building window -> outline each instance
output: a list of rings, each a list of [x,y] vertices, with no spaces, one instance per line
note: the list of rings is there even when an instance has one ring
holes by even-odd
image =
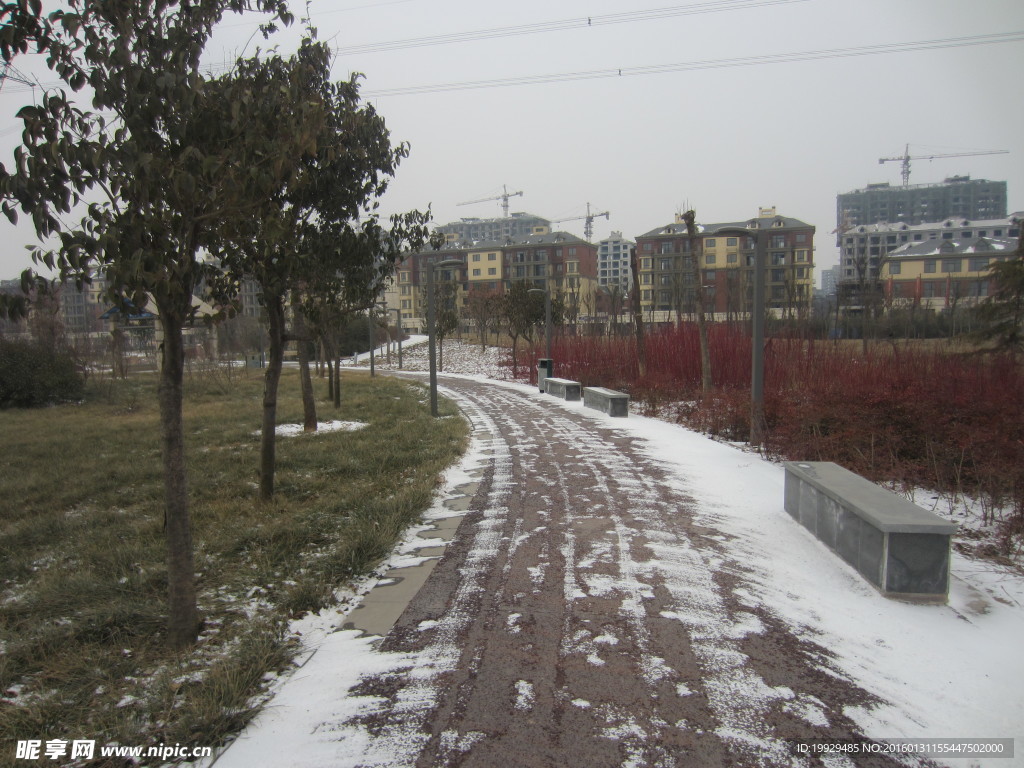
[[[673,253],[674,251],[673,243],[669,242],[662,242],[661,245],[660,253],[665,254]]]
[[[400,282],[406,283],[410,281],[410,272],[406,271],[402,271],[400,274]]]
[[[773,252],[771,255],[771,264],[774,266],[780,266],[785,264],[785,253],[781,252]]]
[[[734,264],[738,263],[738,253],[728,253],[727,256],[727,263]]]
[[[986,257],[980,257],[970,259],[970,271],[975,272],[984,271],[988,269],[989,259]]]
[[[796,261],[801,262],[806,262],[807,260],[808,250],[797,250],[796,253]]]
[[[705,247],[710,248],[715,248],[716,246],[716,239],[714,238],[710,238],[705,241]]]
[[[716,254],[707,254],[705,258],[705,262],[707,265],[716,264]]]
[[[474,277],[479,277],[481,274],[481,269],[477,268],[473,269],[472,273]]]
[[[488,268],[488,274],[489,276],[493,276],[497,274],[497,268],[495,267],[492,267]]]
[[[935,273],[937,270],[937,263],[933,260],[926,260],[924,266],[924,273]]]
[[[648,270],[652,269],[653,259],[648,257],[644,257],[646,258],[641,259],[641,270]]]
[[[786,247],[785,235],[772,235],[770,247],[775,248],[782,248]]]
[[[497,257],[497,253],[488,253],[487,256],[487,260],[490,261],[496,261]]]
[[[959,273],[961,270],[961,259],[944,259],[942,262],[942,273]]]
[[[781,269],[772,269],[771,272],[771,282],[785,282],[785,270]]]
[[[888,266],[889,271],[890,275],[901,275],[901,270],[902,264],[898,262],[890,262]]]
[[[576,250],[578,250],[574,247],[570,247],[568,250],[568,254],[570,257],[575,256],[576,256]]]
[[[479,262],[480,260],[480,254],[472,254],[471,260],[474,262]]]

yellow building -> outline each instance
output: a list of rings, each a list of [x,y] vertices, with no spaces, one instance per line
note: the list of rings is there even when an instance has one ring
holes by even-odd
[[[768,306],[776,315],[801,315],[809,311],[813,294],[814,227],[799,220],[778,215],[774,208],[760,209],[757,217],[739,222],[700,225],[694,255],[681,215],[672,223],[637,238],[641,305],[646,315],[657,321],[670,321],[695,312],[697,293],[693,268],[693,255],[697,257],[705,312],[718,319],[736,319],[748,316],[750,310],[758,232],[765,252],[766,297]]]
[[[970,237],[909,243],[890,252],[882,264],[880,276],[888,306],[904,306],[915,305],[934,310],[940,310],[958,305],[978,303],[991,294],[990,265],[1014,257],[1017,244],[1015,239],[996,237]]]

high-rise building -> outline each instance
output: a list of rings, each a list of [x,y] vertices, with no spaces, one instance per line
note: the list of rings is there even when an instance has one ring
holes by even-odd
[[[550,233],[551,222],[538,216],[521,212],[516,212],[505,218],[482,219],[478,218],[464,218],[457,222],[453,222],[437,227],[438,231],[444,234],[449,244],[457,243],[468,244],[487,241],[501,241]]]
[[[900,222],[910,225],[939,221],[950,218],[983,219],[995,219],[1007,216],[1007,182],[972,179],[968,176],[952,176],[941,183],[893,186],[887,183],[871,184],[864,188],[837,195],[837,230],[842,233],[853,226]]]
[[[598,283],[601,287],[609,287],[618,286],[622,293],[628,293],[632,285],[632,278],[630,262],[630,249],[636,244],[632,241],[624,238],[621,232],[613,231],[609,237],[599,242],[597,255]]]

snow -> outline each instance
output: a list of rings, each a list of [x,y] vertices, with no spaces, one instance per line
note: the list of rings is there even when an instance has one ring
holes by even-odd
[[[1024,576],[1012,567],[953,553],[948,606],[920,605],[886,599],[783,510],[784,468],[738,446],[719,442],[667,422],[635,415],[613,420],[581,404],[547,399],[551,407],[573,410],[639,443],[649,458],[667,472],[667,482],[696,501],[696,523],[721,532],[731,560],[744,566],[746,587],[736,593],[742,604],[779,618],[795,633],[831,650],[835,658],[832,672],[879,696],[883,704],[848,707],[845,712],[869,738],[1016,738],[1016,758],[953,760],[948,765],[1006,767],[1024,764]],[[308,649],[294,673],[279,682],[274,697],[243,734],[216,762],[218,768],[296,764],[334,767],[402,764],[424,738],[410,727],[403,742],[384,748],[348,722],[373,709],[376,699],[348,692],[363,676],[421,669],[422,686],[407,691],[411,710],[432,699],[428,678],[457,661],[456,648],[444,648],[429,659],[376,652],[374,638],[338,629],[345,614],[332,609],[295,624]],[[725,700],[741,686],[752,701],[777,702],[812,724],[826,724],[822,703],[784,687],[770,687],[735,661],[741,637],[764,628],[753,613],[729,616],[712,586],[701,584],[695,561],[709,553],[652,546],[651,561],[623,564],[625,577],[614,586],[635,599],[638,623],[642,618],[643,584],[634,577],[654,569],[691,609],[674,615],[692,636],[694,649],[713,671],[704,684],[722,736],[758,736],[757,710],[738,717]],[[475,439],[463,460],[449,471],[438,493],[441,500],[485,462],[495,461],[495,489],[508,483],[507,460],[499,446]],[[491,509],[479,527],[464,568],[481,567],[487,549],[498,546],[486,521]],[[611,587],[596,574],[577,573],[570,582],[572,547],[566,547],[567,598],[584,583],[593,595]],[[601,650],[616,639],[603,636],[575,638],[593,665],[602,665]],[[452,638],[463,617],[456,607],[433,627]],[[515,706],[528,710],[534,698],[530,682],[517,684]],[[480,734],[450,734],[454,751],[467,750]],[[645,676],[658,677],[663,661],[653,656],[644,660]],[[541,397],[534,386],[491,380],[493,384]],[[472,352],[447,342],[451,364]],[[631,732],[635,725],[625,713],[614,731]],[[396,560],[407,556],[414,532],[396,549]],[[767,738],[757,746],[784,753],[785,746]],[[426,517],[449,514],[438,501]],[[515,633],[520,616],[508,616],[508,629]],[[573,700],[576,707],[591,707],[586,700]],[[680,683],[680,695],[692,692]],[[851,765],[842,759],[827,764]]]
[[[305,433],[302,424],[278,424],[275,430],[275,434],[280,437],[290,437],[302,435],[310,435],[326,433],[338,431],[356,431],[368,426],[364,422],[350,422],[333,420],[335,421],[319,422],[318,423],[316,432]]]

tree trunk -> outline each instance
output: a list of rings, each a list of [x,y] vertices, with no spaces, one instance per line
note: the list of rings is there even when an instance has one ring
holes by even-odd
[[[326,370],[328,382],[328,401],[332,403],[334,402],[335,377],[333,357],[331,356],[325,356],[324,361],[324,367]]]
[[[183,416],[183,389],[184,355],[181,318],[170,307],[162,306],[158,309],[163,333],[162,354],[158,393],[161,423],[164,473],[165,529],[167,542],[168,596],[168,642],[173,649],[183,649],[194,643],[198,635],[199,621],[196,600],[194,566],[185,456]]]
[[[316,432],[318,423],[310,367],[309,346],[311,342],[309,338],[304,316],[297,292],[292,299],[294,319],[293,335],[296,339],[304,417],[304,432]]]
[[[334,364],[335,374],[335,380],[333,400],[333,404],[335,408],[340,408],[341,404],[341,356],[340,351],[335,351],[334,356],[335,360]]]
[[[264,293],[264,304],[267,312],[268,322],[269,348],[264,391],[260,467],[260,499],[270,500],[274,494],[274,477],[276,466],[275,450],[277,393],[283,364],[284,326],[284,315],[282,299],[278,296],[268,296]]]

